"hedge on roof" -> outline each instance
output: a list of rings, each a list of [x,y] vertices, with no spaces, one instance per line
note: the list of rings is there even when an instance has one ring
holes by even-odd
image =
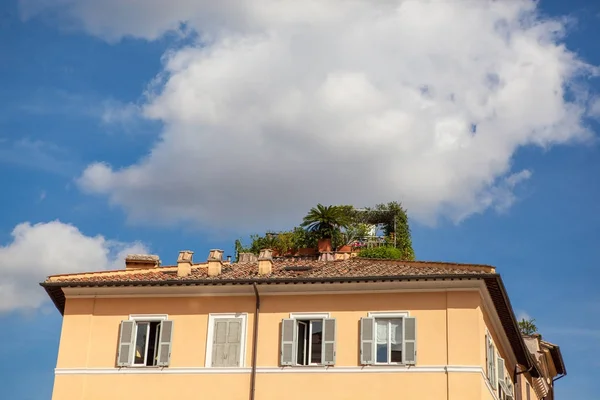
[[[401,250],[397,248],[391,247],[374,247],[372,248],[368,248],[360,250],[358,256],[363,258],[384,259],[403,259],[403,254]]]

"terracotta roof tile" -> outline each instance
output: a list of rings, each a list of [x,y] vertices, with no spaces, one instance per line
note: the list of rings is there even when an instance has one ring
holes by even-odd
[[[130,282],[159,283],[165,281],[181,281],[210,280],[221,281],[259,279],[277,280],[282,279],[312,279],[343,278],[413,276],[420,276],[458,274],[487,274],[495,272],[493,267],[467,264],[456,264],[435,262],[384,260],[354,258],[349,260],[329,261],[286,259],[274,259],[272,274],[265,276],[258,275],[258,262],[223,264],[221,275],[214,277],[208,277],[206,264],[194,266],[190,275],[183,277],[177,277],[176,267],[165,267],[146,269],[135,271],[117,271],[63,275],[50,277],[46,282],[73,284],[79,283],[87,285],[96,283],[119,282]]]

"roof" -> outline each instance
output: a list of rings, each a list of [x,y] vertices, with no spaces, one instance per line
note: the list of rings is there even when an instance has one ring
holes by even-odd
[[[214,285],[324,283],[430,280],[476,279],[484,281],[493,301],[507,336],[515,352],[519,363],[528,367],[533,366],[532,376],[538,371],[531,360],[519,331],[515,316],[501,279],[492,266],[484,265],[420,261],[406,261],[358,258],[332,261],[321,261],[314,259],[291,258],[273,259],[273,266],[271,275],[258,275],[258,261],[242,263],[223,264],[221,274],[214,277],[208,276],[206,264],[193,265],[190,275],[183,277],[177,277],[177,266],[147,268],[143,269],[93,272],[50,276],[46,281],[41,283],[60,312],[64,313],[65,298],[62,287],[135,286],[151,286]]]
[[[549,342],[543,340],[539,340],[543,346],[548,348],[558,374],[561,375],[566,375],[567,373],[563,358],[562,359],[562,354],[559,346]]]
[[[177,266],[130,270],[104,271],[50,276],[45,282],[80,283],[86,285],[104,282],[143,282],[147,283],[173,281],[183,282],[203,279],[218,281],[259,278],[268,280],[287,279],[362,277],[379,277],[413,275],[478,274],[494,273],[494,267],[481,265],[415,261],[405,261],[357,258],[335,261],[321,261],[315,259],[285,258],[273,260],[272,274],[266,276],[258,275],[258,262],[223,264],[221,274],[215,277],[209,277],[205,263],[192,266],[191,274],[185,277],[177,277]]]

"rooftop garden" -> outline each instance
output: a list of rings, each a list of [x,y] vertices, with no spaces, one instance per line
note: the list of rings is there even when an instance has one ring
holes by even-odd
[[[288,231],[274,232],[268,232],[263,235],[254,234],[250,236],[250,244],[246,245],[240,240],[235,240],[236,259],[244,252],[258,254],[261,249],[269,248],[274,250],[274,254],[279,256],[290,255],[313,255],[323,251],[341,251],[358,252],[358,256],[373,258],[392,258],[408,260],[414,260],[415,256],[413,251],[407,212],[398,202],[390,202],[386,204],[378,204],[374,207],[356,208],[350,205],[335,205],[325,206],[320,204],[310,209],[299,225]]]

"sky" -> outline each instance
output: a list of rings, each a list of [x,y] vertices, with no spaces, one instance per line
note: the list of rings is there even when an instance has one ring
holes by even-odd
[[[201,261],[212,247],[233,255],[233,240],[264,231],[292,228],[314,204],[352,204],[360,207],[400,200],[408,210],[417,259],[492,264],[502,276],[518,317],[532,317],[545,339],[560,345],[569,374],[557,383],[557,398],[596,399],[600,386],[594,374],[600,366],[600,293],[597,289],[600,229],[600,4],[594,0],[488,1],[456,0],[317,1],[235,0],[225,1],[161,0],[6,0],[0,4],[0,257],[0,358],[13,360],[0,366],[0,385],[3,399],[50,399],[62,318],[37,283],[51,274],[124,267],[124,254],[146,252],[159,255],[164,265],[174,264],[179,250],[192,249]]]

